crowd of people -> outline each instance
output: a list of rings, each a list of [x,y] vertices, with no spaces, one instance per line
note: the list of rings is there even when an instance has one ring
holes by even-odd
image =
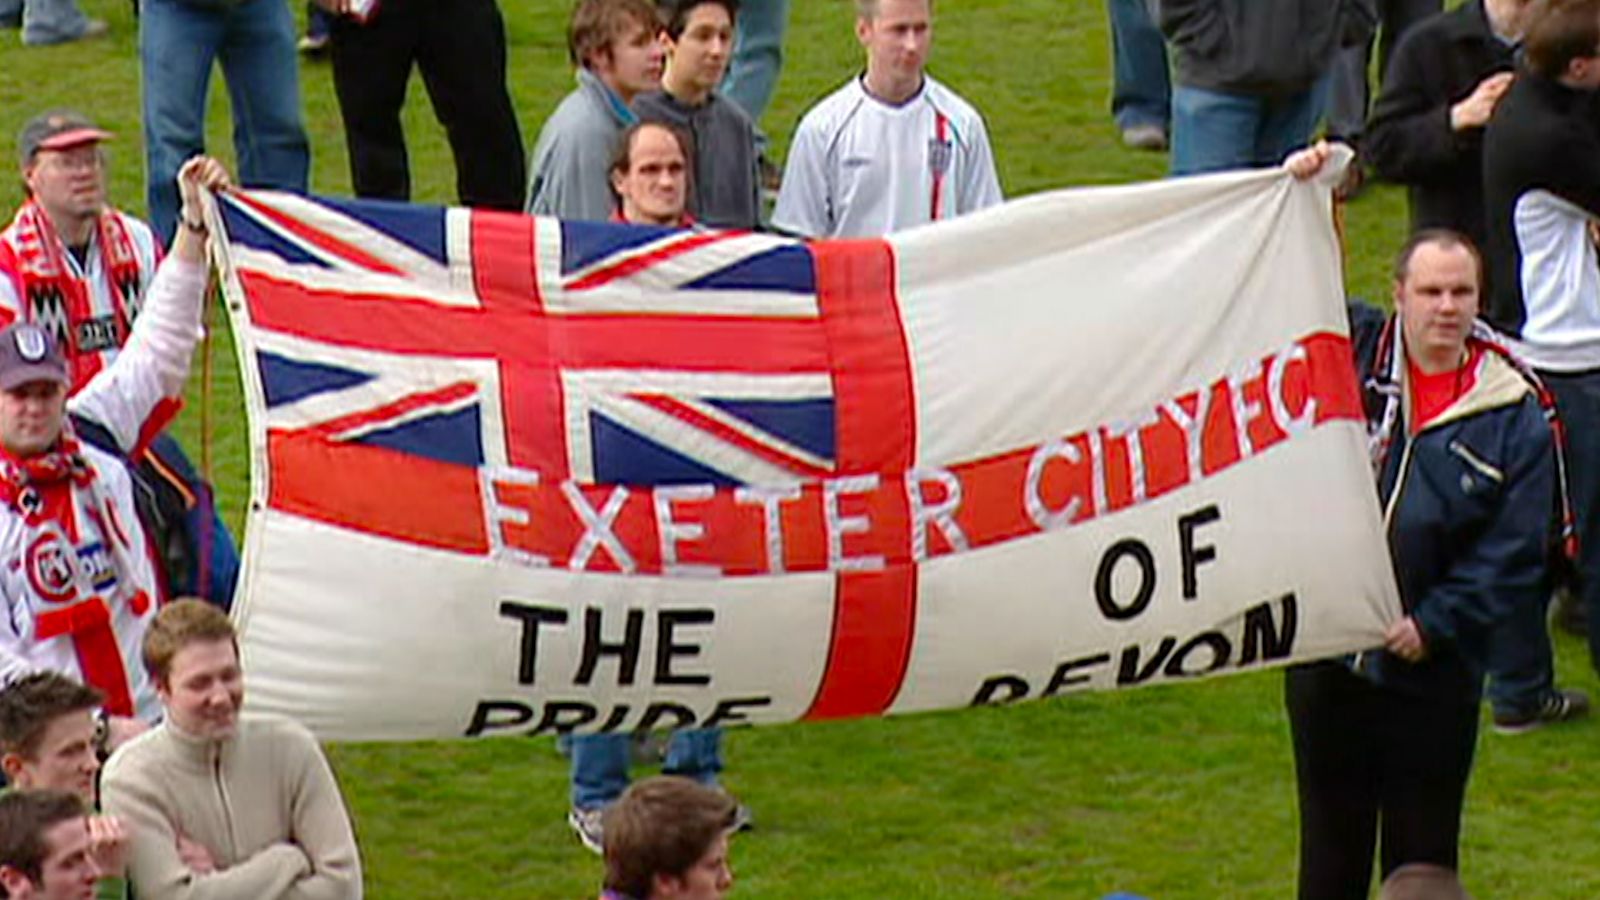
[[[1170,151],[1173,176],[1282,163],[1298,178],[1317,177],[1335,154],[1318,132],[1357,150],[1340,191],[1349,197],[1367,172],[1408,187],[1414,235],[1397,253],[1392,316],[1357,302],[1350,312],[1375,477],[1405,615],[1372,652],[1290,668],[1284,683],[1299,787],[1301,900],[1368,897],[1376,851],[1385,897],[1460,898],[1458,834],[1485,695],[1495,730],[1512,735],[1585,716],[1589,698],[1556,685],[1545,607],[1561,589],[1580,618],[1600,600],[1600,0],[1471,0],[1447,12],[1438,0],[1107,0],[1114,50],[1113,116],[1129,148]],[[0,768],[11,787],[0,799],[0,898],[123,896],[125,879],[139,897],[361,897],[361,857],[336,782],[314,738],[293,722],[241,714],[244,678],[227,612],[238,560],[201,482],[163,430],[186,380],[205,290],[206,190],[229,190],[234,178],[201,152],[206,84],[219,63],[233,99],[240,183],[304,192],[309,167],[288,5],[277,1],[139,0],[149,224],[115,210],[106,197],[104,131],[73,111],[44,111],[19,136],[19,168],[29,196],[0,240],[0,552],[19,563],[0,573]],[[574,0],[567,35],[577,85],[546,118],[529,158],[505,84],[505,26],[496,0],[317,0],[318,42],[330,56],[357,196],[408,200],[411,176],[399,115],[412,69],[418,69],[454,153],[463,205],[656,227],[762,229],[808,238],[881,236],[1003,202],[983,113],[925,70],[934,33],[933,0],[853,0],[864,68],[805,112],[779,171],[760,123],[781,69],[788,0]],[[571,828],[605,860],[608,898],[720,898],[732,887],[727,838],[753,819],[721,786],[721,732],[681,730],[660,746],[618,735],[571,737]],[[33,44],[91,37],[105,29],[67,0],[0,0],[0,15]],[[629,785],[629,765],[646,757],[667,773]],[[1369,104],[1366,71],[1375,45],[1383,75]],[[1600,665],[1600,616],[1586,617],[1591,653]]]

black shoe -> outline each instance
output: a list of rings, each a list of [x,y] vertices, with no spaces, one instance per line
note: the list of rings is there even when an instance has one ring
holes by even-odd
[[[1498,733],[1510,735],[1521,734],[1538,729],[1546,725],[1572,721],[1586,716],[1591,708],[1588,695],[1581,691],[1572,689],[1557,689],[1547,696],[1539,707],[1529,712],[1512,714],[1494,713],[1493,726]]]

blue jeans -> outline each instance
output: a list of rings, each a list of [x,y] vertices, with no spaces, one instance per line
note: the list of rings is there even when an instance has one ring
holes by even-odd
[[[149,220],[160,238],[171,244],[180,200],[174,179],[184,160],[204,150],[204,121],[207,91],[214,60],[221,63],[233,110],[233,134],[241,185],[305,192],[308,184],[309,148],[301,117],[294,23],[286,0],[246,0],[230,8],[210,8],[173,0],[141,0],[140,45]]]
[[[89,21],[74,0],[0,0],[0,20],[19,21],[22,29],[21,40],[26,45],[47,45],[74,40],[83,34]]]
[[[594,809],[615,802],[627,788],[632,739],[629,733],[573,736],[570,741],[572,805],[579,809]],[[722,729],[683,729],[671,734],[662,773],[688,777],[707,785],[714,785],[723,767],[720,745]]]
[[[1227,93],[1179,84],[1173,93],[1171,174],[1177,176],[1235,169],[1278,165],[1291,151],[1307,145],[1320,118],[1322,89],[1318,87],[1287,95],[1267,96]]]
[[[1369,67],[1374,41],[1369,39],[1365,44],[1344,48],[1336,56],[1332,72],[1327,121],[1327,134],[1353,141],[1363,134],[1369,106]],[[1381,83],[1394,48],[1405,32],[1418,22],[1441,11],[1443,0],[1381,0],[1377,5],[1380,17],[1379,76]]]
[[[737,18],[737,33],[731,62],[721,88],[723,94],[738,104],[757,125],[767,109],[775,89],[783,61],[783,42],[789,14],[789,0],[745,0],[740,6]]]
[[[1140,125],[1152,125],[1166,129],[1169,117],[1171,93],[1167,56],[1163,37],[1152,20],[1146,0],[1107,0],[1113,46],[1113,82],[1112,111],[1119,130]]]
[[[1540,372],[1555,397],[1557,408],[1565,424],[1567,444],[1566,473],[1576,521],[1580,552],[1578,563],[1577,596],[1588,612],[1589,638],[1592,664],[1600,672],[1600,583],[1600,369],[1571,374]]]

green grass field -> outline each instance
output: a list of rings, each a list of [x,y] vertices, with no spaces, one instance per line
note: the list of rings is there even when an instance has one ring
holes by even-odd
[[[1292,767],[1277,673],[1198,685],[897,719],[776,727],[730,734],[726,782],[757,811],[759,829],[735,841],[736,896],[768,898],[985,897],[1092,897],[1122,889],[1159,899],[1292,897],[1296,842]],[[486,742],[334,747],[332,755],[357,823],[371,898],[579,898],[596,894],[600,866],[565,829],[566,769],[548,740],[501,739]],[[1103,4],[1090,0],[949,0],[940,4],[933,71],[984,110],[1008,194],[1160,177],[1165,158],[1122,150],[1108,114],[1109,45]],[[1463,851],[1464,880],[1479,898],[1599,898],[1600,727],[1591,721],[1523,737],[1483,736],[1466,815]],[[30,115],[52,105],[80,107],[120,135],[112,150],[112,193],[130,211],[143,211],[135,25],[125,0],[80,0],[114,26],[111,39],[80,46],[24,50],[10,31],[0,36],[0,129],[7,143]],[[846,0],[795,0],[787,67],[767,125],[780,152],[801,112],[859,66]],[[572,84],[563,49],[566,0],[501,0],[511,36],[511,87],[530,148],[543,118]],[[194,447],[204,418],[212,436],[214,471],[231,522],[240,523],[247,478],[235,363],[220,328],[210,392],[195,388],[182,427]],[[1375,298],[1387,295],[1385,268],[1405,229],[1403,196],[1381,186],[1364,194],[1348,211],[1350,291]],[[349,182],[341,127],[326,65],[301,68],[317,192],[347,194]],[[452,161],[417,80],[408,119],[417,200],[448,203],[453,197]],[[1578,641],[1562,637],[1557,650],[1564,682],[1600,693]],[[226,101],[217,81],[210,144],[227,158]]]

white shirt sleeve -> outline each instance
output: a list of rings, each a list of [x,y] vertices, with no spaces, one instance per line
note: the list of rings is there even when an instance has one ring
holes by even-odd
[[[965,214],[1003,203],[1004,198],[1000,185],[985,125],[981,116],[974,115],[971,122],[971,138],[969,142],[969,159],[964,167],[960,193],[958,214]]]
[[[835,212],[833,205],[832,175],[827,164],[825,136],[810,118],[802,120],[792,141],[778,198],[772,218],[772,225],[779,230],[810,237],[825,237],[833,234],[835,226]]]
[[[145,306],[125,347],[108,366],[101,370],[68,402],[69,412],[87,417],[108,428],[124,452],[133,449],[153,411],[164,398],[179,396],[187,379],[192,351],[201,333],[200,319],[208,268],[170,256],[163,261],[147,293]]]

